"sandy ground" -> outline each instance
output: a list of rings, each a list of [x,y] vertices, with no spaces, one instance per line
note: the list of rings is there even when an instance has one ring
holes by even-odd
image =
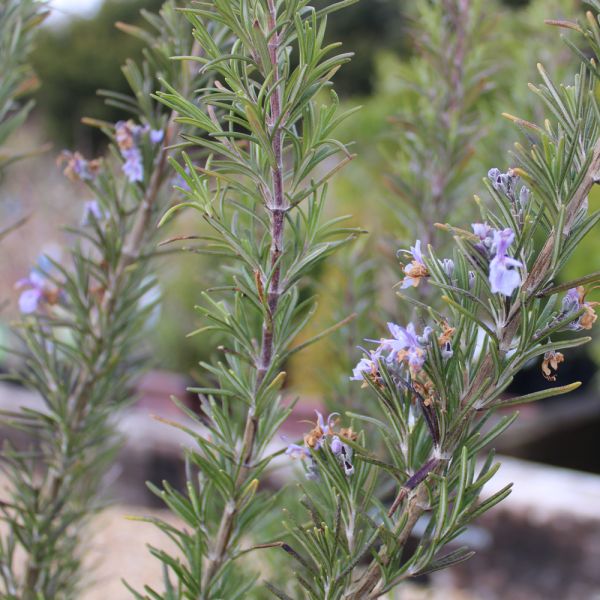
[[[159,561],[152,556],[147,548],[147,544],[168,550],[173,550],[174,546],[158,528],[149,523],[132,520],[128,517],[140,517],[155,516],[174,522],[169,513],[134,507],[114,507],[106,510],[95,518],[89,525],[89,533],[90,545],[83,549],[90,579],[87,584],[87,590],[81,594],[80,600],[131,600],[133,596],[125,587],[122,581],[124,578],[136,590],[142,591],[145,583],[162,591],[162,575]],[[0,523],[0,536],[4,532]]]
[[[152,511],[145,508],[116,506],[106,510],[91,523],[89,539],[93,540],[93,544],[89,549],[86,561],[92,569],[88,590],[81,594],[81,600],[131,600],[132,596],[122,583],[123,578],[136,590],[141,591],[146,584],[162,592],[162,576],[160,564],[147,550],[147,544],[173,550],[173,544],[152,524],[132,520],[127,517],[155,516],[174,522],[165,511]],[[450,590],[442,582],[433,589],[425,589],[406,584],[394,596],[390,596],[383,600],[476,600],[474,597]]]
[[[132,520],[127,517],[156,516],[169,521],[169,513],[153,512],[147,509],[128,507],[113,507],[100,514],[91,525],[90,538],[94,540],[88,552],[88,564],[92,567],[93,577],[89,590],[81,596],[81,600],[131,600],[132,596],[121,582],[123,578],[135,589],[141,591],[145,583],[162,591],[162,574],[159,561],[149,554],[147,544],[171,551],[174,546],[159,529],[151,524]]]

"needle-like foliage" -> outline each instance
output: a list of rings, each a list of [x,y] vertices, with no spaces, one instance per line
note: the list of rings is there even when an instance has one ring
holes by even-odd
[[[182,135],[189,148],[204,148],[212,155],[197,167],[185,152],[177,168],[186,185],[187,201],[173,210],[189,207],[199,211],[214,233],[205,238],[206,249],[220,259],[227,272],[227,284],[205,296],[200,310],[207,322],[201,332],[216,330],[224,337],[221,360],[216,364],[203,364],[211,384],[196,390],[200,394],[203,419],[197,418],[199,432],[191,432],[196,446],[187,453],[189,480],[184,494],[165,483],[162,490],[155,490],[187,527],[178,530],[164,522],[158,524],[177,544],[182,554],[179,558],[154,548],[153,552],[165,564],[165,592],[148,589],[137,598],[244,598],[255,585],[257,575],[236,560],[250,550],[248,535],[261,542],[260,521],[273,508],[277,495],[258,491],[261,479],[277,452],[270,443],[292,408],[282,402],[281,390],[286,378],[284,368],[289,358],[316,339],[294,343],[315,310],[315,299],[301,295],[314,267],[358,234],[344,227],[342,219],[324,220],[327,182],[353,156],[332,135],[337,124],[349,114],[340,114],[330,80],[351,54],[338,52],[338,44],[324,44],[327,15],[352,3],[344,0],[317,12],[306,0],[221,0],[194,4],[184,10],[203,55],[179,58],[200,63],[204,72],[214,75],[214,84],[198,91],[198,97],[190,101],[174,86],[156,96],[179,115],[177,121],[201,129],[205,135]],[[208,28],[209,23],[220,23],[231,46],[225,50],[216,46]]]
[[[41,403],[3,414],[3,421],[26,433],[34,445],[26,448],[4,445],[1,465],[10,483],[2,493],[0,509],[6,533],[0,540],[0,591],[3,598],[25,600],[79,597],[82,576],[83,530],[88,518],[102,506],[102,481],[120,443],[116,425],[120,409],[132,399],[134,380],[146,363],[144,340],[161,296],[150,260],[155,253],[156,223],[169,204],[172,177],[167,160],[168,147],[179,130],[170,112],[149,98],[160,76],[176,83],[184,93],[200,83],[196,70],[170,60],[170,55],[193,52],[187,21],[167,1],[160,16],[146,13],[148,30],[119,26],[147,41],[146,58],[141,66],[129,61],[122,69],[131,87],[132,96],[104,94],[131,115],[131,120],[114,124],[90,122],[103,128],[111,143],[109,157],[90,161],[78,153],[64,152],[59,159],[67,176],[86,185],[94,200],[84,202],[81,225],[70,229],[73,242],[60,256],[42,256],[27,278],[21,280],[19,305],[24,317],[17,327],[24,367],[19,379],[39,396]]]
[[[391,323],[381,342],[366,343],[366,352],[353,377],[371,391],[372,398],[363,404],[376,410],[350,414],[371,437],[350,431],[335,436],[323,429],[329,442],[307,450],[316,464],[319,480],[304,485],[310,524],[289,521],[289,552],[296,560],[298,586],[275,590],[278,597],[359,600],[381,597],[407,579],[461,562],[473,553],[454,542],[469,523],[510,494],[510,486],[481,498],[481,492],[499,467],[488,445],[515,420],[510,407],[569,392],[580,386],[577,382],[510,399],[504,393],[519,370],[528,362],[537,359],[547,380],[556,381],[564,350],[586,343],[591,338],[571,333],[590,329],[596,320],[595,303],[587,300],[584,286],[598,281],[599,274],[559,285],[560,273],[583,237],[598,223],[600,212],[588,212],[588,196],[600,173],[600,123],[596,90],[600,30],[597,17],[589,13],[587,26],[561,22],[557,24],[580,32],[596,56],[590,58],[569,41],[584,61],[571,85],[556,85],[540,65],[541,84],[531,88],[541,99],[548,118],[542,127],[510,116],[526,133],[526,143],[517,145],[511,170],[491,169],[486,180],[490,201],[477,200],[482,218],[469,229],[443,225],[439,228],[454,237],[453,257],[440,257],[433,246],[424,247],[418,241],[411,249],[411,262],[404,269],[403,288],[433,285],[444,305],[440,310],[421,302],[412,290],[400,296],[415,307],[418,319],[403,326]],[[420,520],[423,532],[416,535],[417,548],[408,552],[405,545]],[[373,453],[382,439],[385,453]]]
[[[8,149],[3,147],[10,135],[24,123],[33,105],[32,100],[21,104],[20,99],[35,88],[36,80],[27,61],[32,46],[35,30],[43,21],[47,14],[44,8],[46,3],[38,0],[1,0],[0,5],[0,172],[8,164],[19,158],[16,154],[8,152]]]

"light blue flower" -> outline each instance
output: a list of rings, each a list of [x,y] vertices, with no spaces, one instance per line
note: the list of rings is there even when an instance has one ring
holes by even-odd
[[[55,304],[58,300],[59,296],[59,292],[54,285],[52,285],[48,278],[53,268],[52,262],[45,256],[40,256],[36,265],[31,271],[27,277],[19,280],[15,285],[16,290],[23,290],[20,295],[18,302],[20,312],[24,314],[31,314],[38,311],[43,303]]]
[[[421,248],[421,241],[417,240],[414,246],[410,247],[410,251],[403,251],[411,255],[413,260],[409,264],[404,267],[403,271],[405,275],[400,289],[405,289],[409,287],[417,287],[419,284],[421,279],[430,275],[423,259]]]
[[[576,331],[583,329],[590,330],[597,319],[597,316],[594,307],[598,305],[598,302],[586,302],[585,299],[586,292],[583,286],[569,289],[565,295],[562,302],[562,312],[566,318],[583,309],[584,313],[575,321],[568,324],[567,328]]]
[[[122,151],[122,155],[125,160],[122,169],[129,181],[133,183],[142,181],[144,173],[143,171],[142,156],[140,151],[137,147],[133,147]]]
[[[151,129],[149,134],[150,140],[153,144],[157,144],[163,141],[164,135],[164,131],[161,129],[157,130]]]
[[[521,285],[521,277],[520,273],[517,269],[523,266],[521,262],[507,255],[508,247],[513,243],[515,235],[511,228],[507,228],[501,231],[494,230],[492,251],[496,254],[490,263],[489,279],[492,293],[500,293],[508,297]]]
[[[286,455],[297,459],[302,459],[310,457],[310,452],[306,446],[302,446],[297,444],[290,444],[287,448],[285,452]]]
[[[24,314],[31,314],[37,311],[43,299],[43,291],[37,288],[32,288],[24,291],[20,294],[18,302],[20,312]]]
[[[421,370],[426,358],[426,352],[425,347],[432,330],[427,326],[421,336],[417,335],[415,327],[413,323],[409,323],[406,328],[390,322],[387,327],[393,338],[382,339],[380,346],[381,351],[389,353],[387,359],[390,362],[407,362],[413,372],[417,372]]]

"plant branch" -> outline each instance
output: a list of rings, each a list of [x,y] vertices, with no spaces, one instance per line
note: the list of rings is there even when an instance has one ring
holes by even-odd
[[[283,127],[281,109],[282,100],[279,67],[280,38],[277,29],[277,10],[275,0],[268,0],[269,17],[268,26],[270,37],[268,44],[270,63],[270,77],[275,87],[270,98],[270,110],[269,123],[271,128],[272,148],[276,164],[271,168],[272,190],[263,190],[264,202],[270,216],[270,237],[271,241],[269,263],[272,271],[267,292],[267,314],[263,321],[260,351],[256,366],[255,398],[247,413],[239,459],[238,470],[235,489],[240,490],[247,476],[252,458],[258,425],[256,413],[256,397],[267,373],[272,366],[273,358],[275,327],[275,318],[281,294],[280,284],[281,276],[281,258],[283,254],[285,215],[287,209],[284,188],[283,137]],[[238,511],[235,505],[228,503],[222,517],[217,536],[216,547],[212,557],[207,561],[202,579],[202,591],[206,594],[215,573],[224,562],[234,524]]]

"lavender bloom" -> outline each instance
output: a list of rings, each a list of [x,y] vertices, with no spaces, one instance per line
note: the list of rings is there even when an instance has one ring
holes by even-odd
[[[330,448],[344,469],[346,476],[351,476],[354,472],[354,468],[352,462],[352,458],[353,452],[351,447],[341,441],[338,436],[334,436],[331,442]]]
[[[521,285],[521,278],[520,274],[516,269],[522,267],[522,263],[510,257],[506,254],[509,247],[514,240],[515,234],[509,227],[501,231],[494,231],[494,239],[492,249],[496,255],[490,263],[490,270],[489,277],[492,293],[500,293],[508,297]]]
[[[445,342],[441,349],[441,354],[443,359],[446,360],[450,359],[453,355],[452,343],[450,341],[446,341],[448,342]]]
[[[164,131],[161,129],[157,130],[151,129],[149,134],[150,140],[153,144],[157,144],[163,141],[164,135]]]
[[[404,271],[405,277],[400,288],[416,287],[419,285],[421,278],[429,276],[429,273],[425,264],[424,263],[421,248],[421,241],[417,240],[414,246],[411,247],[409,252],[412,256],[413,260],[409,264],[404,267]]]
[[[36,288],[24,290],[20,295],[18,302],[20,312],[24,314],[31,314],[37,311],[43,298],[43,291]]]
[[[333,454],[337,455],[341,453],[343,448],[343,444],[339,437],[337,435],[332,438],[332,440],[330,446],[331,450]]]
[[[129,181],[133,183],[142,181],[144,174],[142,155],[139,145],[143,133],[149,131],[152,137],[152,132],[148,126],[143,127],[130,120],[126,122],[122,121],[117,122],[115,126],[115,138],[122,156],[125,160],[122,169]]]
[[[310,452],[307,447],[296,444],[290,444],[285,452],[286,455],[297,459],[302,459],[310,457]]]
[[[393,323],[388,323],[388,329],[393,337],[390,339],[382,339],[380,347],[381,351],[389,352],[387,360],[391,362],[395,360],[399,362],[407,361],[411,369],[416,373],[421,370],[425,361],[426,354],[424,346],[427,342],[429,336],[432,328],[426,327],[422,336],[417,336],[414,323],[409,323],[406,328]]]
[[[494,230],[486,223],[473,223],[472,228],[474,233],[481,241],[474,246],[483,254],[489,256],[490,252],[493,242],[493,236]]]
[[[122,151],[122,155],[126,162],[123,164],[122,169],[129,181],[133,183],[143,181],[143,169],[141,152],[137,147],[133,147]]]
[[[580,310],[579,294],[577,288],[572,288],[567,291],[562,301],[562,310],[566,315],[570,315]]]
[[[493,168],[488,171],[488,177],[490,180],[494,189],[498,189],[502,183],[500,170],[496,168]]]
[[[569,289],[562,301],[562,310],[565,316],[568,317],[584,308],[584,312],[577,321],[569,323],[567,327],[568,329],[576,331],[583,329],[590,330],[597,319],[597,316],[594,307],[598,305],[598,302],[585,302],[585,290],[582,285],[578,287]]]
[[[495,190],[503,193],[512,199],[512,195],[515,189],[515,185],[518,178],[510,169],[507,173],[501,173],[499,169],[493,168],[488,171],[488,176]]]
[[[373,361],[369,359],[363,357],[356,366],[353,370],[353,374],[350,378],[351,381],[364,381],[364,375],[372,373],[373,365]]]
[[[446,275],[451,279],[454,273],[455,267],[454,261],[451,259],[443,259],[441,262],[442,269]]]
[[[520,188],[519,197],[519,204],[522,211],[526,209],[527,205],[529,204],[531,193],[529,189],[524,185]]]
[[[414,260],[423,265],[423,258],[421,248],[421,241],[416,239],[415,246],[411,246],[410,250],[410,254],[412,255]]]
[[[37,266],[32,269],[28,277],[19,280],[15,285],[16,290],[24,289],[20,295],[18,302],[20,311],[24,314],[32,314],[38,310],[43,302],[55,303],[58,299],[58,293],[48,285],[47,276],[52,267],[51,263],[46,256],[41,256],[38,260]]]
[[[107,212],[102,209],[96,200],[91,200],[84,203],[84,207],[82,219],[81,223],[85,226],[92,224],[93,220],[100,222],[107,220],[109,216]]]
[[[93,181],[96,177],[100,169],[101,164],[99,159],[87,160],[78,152],[72,152],[65,150],[58,156],[57,165],[60,167],[64,165],[63,174],[68,177],[71,181]]]
[[[481,241],[491,238],[493,230],[487,223],[472,223],[472,227],[474,234],[478,236]]]
[[[475,284],[476,277],[474,272],[469,270],[468,275],[469,289],[472,290]]]
[[[365,381],[365,375],[375,375],[377,372],[377,363],[381,356],[381,350],[377,348],[377,350],[369,352],[369,357],[363,357],[354,368],[352,377],[350,377],[350,381]]]

